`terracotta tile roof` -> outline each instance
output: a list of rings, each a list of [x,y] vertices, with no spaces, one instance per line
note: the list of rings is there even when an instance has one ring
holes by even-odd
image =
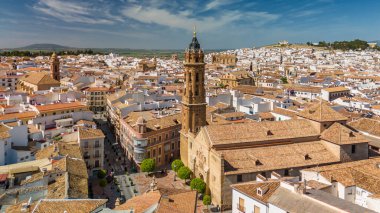
[[[215,146],[216,145],[245,143],[249,142],[255,144],[265,141],[284,140],[289,140],[293,138],[312,137],[318,138],[319,134],[318,130],[314,128],[310,121],[303,119],[298,119],[296,120],[277,121],[271,122],[261,122],[239,123],[231,124],[211,125],[204,127],[204,128],[210,139],[211,144]]]
[[[149,192],[129,199],[123,204],[114,208],[114,210],[131,210],[133,209],[135,213],[143,213],[156,204],[158,204],[160,200],[161,196],[160,192],[158,191],[152,191],[154,192]]]
[[[329,88],[323,88],[323,90],[330,92],[338,92],[349,91],[351,90],[345,87],[331,87]]]
[[[315,103],[302,111],[298,113],[298,116],[308,119],[320,122],[333,121],[338,121],[345,120],[349,119],[338,112],[337,112],[325,103]]]
[[[259,115],[260,118],[263,119],[274,119],[275,117],[269,112],[260,112]]]
[[[156,213],[165,213],[169,212],[184,213],[192,213],[196,212],[197,200],[197,192],[195,191],[190,191],[186,192],[180,193],[161,197],[160,202],[156,210]]]
[[[66,183],[66,174],[62,174],[62,176],[59,176],[55,178],[55,182],[51,184],[48,185],[48,193],[46,197],[48,199],[62,199],[67,198],[66,191],[67,184]]]
[[[318,190],[327,188],[331,186],[332,185],[325,184],[315,180],[308,180],[306,183],[307,186],[311,188],[316,189]]]
[[[44,178],[42,177],[44,176],[42,172],[37,172],[39,173],[36,173],[32,175],[31,176],[30,178],[22,180],[20,184],[21,186],[27,184],[32,183],[36,181],[38,181]]]
[[[58,150],[60,155],[67,156],[71,158],[80,159],[82,159],[82,155],[81,153],[79,144],[76,142],[70,142],[72,143],[66,142],[59,142],[58,145]]]
[[[105,136],[101,129],[97,129],[85,127],[80,127],[78,128],[79,132],[79,137],[81,140],[84,139],[89,139],[100,138],[104,138]]]
[[[146,111],[142,112],[130,112],[124,119],[125,122],[134,127],[137,121],[137,120],[142,118],[144,119],[146,123],[147,131],[154,131],[159,129],[163,129],[182,124],[181,123],[181,114],[179,113],[174,114],[165,116],[163,117],[156,118],[154,114],[150,111]]]
[[[297,112],[291,110],[285,109],[279,107],[275,107],[272,112],[273,113],[279,114],[280,115],[284,115],[292,118],[296,118],[297,116]]]
[[[272,171],[282,169],[311,166],[339,162],[339,158],[337,157],[326,148],[321,141],[315,141],[313,142],[307,142],[282,145],[253,148],[248,148],[218,151],[221,154],[223,154],[225,161],[225,174],[237,174],[258,172],[265,171]]]
[[[367,143],[369,142],[366,137],[359,133],[346,127],[339,123],[334,123],[334,124],[324,131],[321,135],[321,139],[340,145],[347,144]]]
[[[67,212],[86,213],[93,212],[99,208],[100,207],[106,204],[107,200],[105,199],[43,199],[36,203],[34,210],[33,211],[33,212],[38,213],[46,213]]]
[[[80,120],[75,124],[80,125],[85,125],[92,126],[96,126],[95,122],[86,120]]]
[[[260,94],[268,92],[280,91],[282,91],[276,88],[264,87],[260,87],[245,85],[240,85],[233,88],[233,90],[236,90],[242,92],[240,93],[249,94]]]
[[[106,87],[89,87],[91,88],[87,88],[86,91],[93,92],[106,91],[110,91],[110,89]]]
[[[11,136],[9,132],[10,128],[4,125],[5,124],[0,124],[0,139],[3,139],[1,140],[8,138],[12,137]]]
[[[51,145],[41,150],[37,150],[36,154],[35,152],[35,157],[38,161],[38,159],[50,158],[52,155],[53,157],[58,155],[58,153],[56,152],[54,152],[55,147],[53,146],[55,145]]]
[[[244,194],[249,197],[259,200],[265,203],[267,203],[268,200],[278,187],[280,187],[280,181],[276,180],[272,180],[270,181],[260,182],[256,182],[256,181],[239,184],[237,184],[231,185],[232,188]],[[258,195],[256,190],[260,188],[263,189],[267,189],[267,191],[262,195]]]
[[[380,137],[380,121],[366,118],[361,118],[361,119],[354,121],[350,122],[348,125],[352,127],[357,130],[368,133],[369,134]]]
[[[24,203],[27,203],[29,198],[27,199],[22,201],[14,205],[12,205],[5,209],[5,212],[8,213],[20,213]],[[34,201],[36,202],[32,202],[30,206],[29,211],[26,212],[31,212],[32,208],[33,210],[38,201]]]
[[[57,103],[53,104],[43,105],[36,106],[36,109],[41,113],[49,112],[53,111],[64,110],[83,109],[87,109],[87,107],[84,103],[78,102],[72,102],[70,103]]]
[[[288,89],[288,91],[294,90],[295,91],[300,91],[304,92],[317,93],[317,94],[321,93],[321,88],[319,87],[304,86],[300,86],[288,85],[290,86],[285,85],[284,87]]]
[[[378,166],[380,163],[380,158],[372,158],[374,159],[369,159],[338,164],[326,166],[310,168],[303,171],[313,171],[318,173],[331,182],[336,181],[342,184],[347,187],[356,185],[357,186],[368,191],[373,194],[380,194],[380,170]]]
[[[24,76],[19,80],[23,81],[36,85],[40,85],[55,84],[59,86],[60,84],[60,82],[52,78],[48,73],[42,72],[33,72]]]

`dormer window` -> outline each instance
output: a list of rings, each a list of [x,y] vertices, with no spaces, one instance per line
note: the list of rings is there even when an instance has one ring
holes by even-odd
[[[263,186],[265,187],[258,187],[256,191],[257,193],[257,195],[261,196],[265,195],[265,194],[268,190],[270,188]]]
[[[257,195],[262,196],[263,194],[262,190],[259,188],[257,188]]]
[[[305,160],[311,160],[311,156],[310,158],[309,154],[306,154],[304,157]]]
[[[352,132],[354,131],[350,131],[349,136],[350,137],[355,137],[354,133]]]
[[[259,161],[261,160],[256,160],[255,163],[256,166],[264,165]]]

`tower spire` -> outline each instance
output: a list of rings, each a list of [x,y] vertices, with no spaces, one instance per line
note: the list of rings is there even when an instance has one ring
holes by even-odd
[[[196,25],[194,23],[193,30],[193,37],[196,37]]]

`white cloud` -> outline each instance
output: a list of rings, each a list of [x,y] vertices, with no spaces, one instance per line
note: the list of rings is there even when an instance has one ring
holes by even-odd
[[[233,3],[232,1],[228,0],[214,0],[210,2],[205,6],[205,11],[218,8],[221,6],[226,5]]]
[[[119,17],[112,15],[108,9],[101,11],[94,9],[93,5],[85,3],[81,3],[69,1],[55,0],[41,0],[33,6],[34,9],[46,15],[51,16],[66,22],[74,22],[92,24],[111,24],[116,22],[114,21],[121,21],[123,20]],[[100,16],[100,18],[93,17],[93,15],[98,15],[101,14],[105,14]]]
[[[293,14],[292,16],[298,18],[310,16],[316,15],[321,13],[324,11],[318,10],[302,10],[304,11],[300,11]]]
[[[190,16],[191,12],[190,11],[180,12],[177,14],[171,12],[167,10],[154,7],[145,7],[136,5],[132,5],[127,7],[122,10],[122,14],[131,19],[144,23],[152,24],[152,23],[179,29],[191,30],[194,23],[200,31],[211,31],[222,27],[228,24],[239,20],[250,21],[256,25],[260,25],[269,21],[276,20],[279,16],[274,14],[270,14],[266,12],[252,12],[230,11],[223,11],[223,13],[213,16],[199,17],[195,18]]]

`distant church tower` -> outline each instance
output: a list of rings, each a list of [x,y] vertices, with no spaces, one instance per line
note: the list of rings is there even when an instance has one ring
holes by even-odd
[[[185,76],[185,87],[184,94],[182,100],[182,115],[181,144],[180,150],[181,154],[181,158],[185,165],[189,164],[188,163],[188,150],[189,144],[195,137],[201,127],[206,125],[206,111],[205,90],[205,71],[204,54],[197,39],[195,29],[192,41],[189,45],[185,52],[184,68]]]
[[[54,52],[51,57],[50,63],[50,67],[51,77],[56,80],[59,81],[60,81],[60,69],[59,71],[60,64],[59,60],[55,52]]]

